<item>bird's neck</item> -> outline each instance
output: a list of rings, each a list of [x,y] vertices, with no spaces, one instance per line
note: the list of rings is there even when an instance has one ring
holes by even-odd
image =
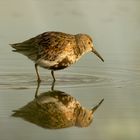
[[[83,42],[78,34],[77,36],[76,34],[75,38],[76,42],[76,46],[74,50],[76,51],[74,52],[76,55],[80,57],[81,56],[86,53],[85,46],[83,43]]]

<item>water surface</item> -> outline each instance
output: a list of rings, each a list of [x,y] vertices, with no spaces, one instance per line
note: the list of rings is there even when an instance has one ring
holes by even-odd
[[[85,0],[70,0],[29,0],[22,1],[14,0],[12,1],[6,0],[0,2],[0,15],[1,19],[0,26],[0,46],[1,48],[0,55],[0,134],[1,140],[14,140],[19,139],[23,140],[28,139],[33,140],[44,139],[48,139],[91,140],[139,140],[140,138],[139,132],[140,128],[140,100],[140,58],[139,60],[140,52],[140,20],[139,16],[140,10],[140,1],[136,0]],[[93,37],[96,48],[104,58],[106,62],[102,63],[93,53],[84,56],[80,61],[69,68],[55,73],[57,81],[56,82],[55,89],[65,92],[76,98],[82,105],[89,109],[98,103],[103,98],[105,99],[103,103],[95,113],[94,120],[88,127],[84,128],[72,127],[64,129],[51,130],[43,128],[19,118],[15,118],[11,116],[14,110],[18,109],[33,100],[37,85],[35,72],[33,63],[24,56],[14,53],[8,44],[23,41],[40,33],[53,30],[61,31],[75,34],[80,32],[89,34]],[[52,79],[50,71],[39,68],[43,81],[40,86],[40,93],[49,91],[51,88]]]

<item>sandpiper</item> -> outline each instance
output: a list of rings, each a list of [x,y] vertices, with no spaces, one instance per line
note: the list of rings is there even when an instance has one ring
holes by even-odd
[[[41,81],[38,70],[38,66],[51,70],[51,72],[54,82],[55,80],[54,71],[63,69],[70,66],[72,64],[73,64],[78,61],[81,57],[83,55],[89,52],[94,52],[92,53],[96,54],[103,62],[104,60],[101,56],[95,49],[93,43],[93,42],[90,36],[86,34],[78,34],[74,35],[60,32],[56,32],[52,31],[53,32],[45,32],[37,36],[25,41],[21,43],[11,44],[11,45],[15,50],[12,51],[20,53],[26,56],[33,61],[34,61],[35,65],[36,75],[37,73],[37,79],[39,83]]]
[[[33,100],[31,101],[26,105],[17,110],[14,111],[15,113],[11,115],[15,117],[20,117],[27,121],[35,124],[44,128],[55,129],[65,128],[74,126],[81,127],[88,127],[92,122],[94,117],[94,113],[102,103],[104,100],[103,98],[97,105],[90,109],[88,109],[82,106],[78,100],[70,95],[62,91],[58,91],[54,90],[53,91],[49,91],[42,93]]]

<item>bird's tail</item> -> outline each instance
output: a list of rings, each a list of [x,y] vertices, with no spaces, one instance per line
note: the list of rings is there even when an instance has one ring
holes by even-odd
[[[10,44],[11,47],[15,49],[11,51],[16,52],[17,52],[22,54],[26,56],[30,59],[34,61],[35,59],[36,61],[37,54],[37,50],[34,46],[24,43],[18,43],[14,44]]]

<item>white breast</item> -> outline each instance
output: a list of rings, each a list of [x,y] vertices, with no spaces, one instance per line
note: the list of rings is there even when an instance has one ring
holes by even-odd
[[[40,60],[37,62],[38,65],[42,67],[47,68],[54,66],[55,65],[59,63],[57,61],[53,61],[43,60],[44,59]]]

